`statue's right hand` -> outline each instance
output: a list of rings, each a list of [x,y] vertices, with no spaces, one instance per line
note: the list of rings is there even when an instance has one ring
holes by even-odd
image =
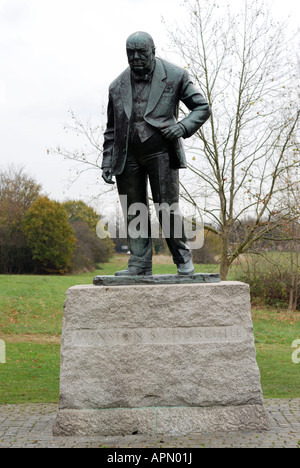
[[[102,173],[102,177],[106,183],[111,184],[115,184],[115,183],[112,179],[112,170],[109,168],[104,168]]]

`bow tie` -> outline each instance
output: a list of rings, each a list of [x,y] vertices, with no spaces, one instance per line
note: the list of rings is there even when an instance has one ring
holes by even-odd
[[[147,74],[143,75],[138,75],[133,72],[132,73],[133,80],[136,82],[147,82],[151,80],[152,79],[153,71],[153,70]]]
[[[133,80],[136,82],[146,82],[150,81],[150,79],[149,75],[141,76],[139,76],[133,75]]]

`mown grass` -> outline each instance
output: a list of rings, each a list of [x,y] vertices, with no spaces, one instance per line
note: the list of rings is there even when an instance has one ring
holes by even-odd
[[[292,358],[293,349],[292,344],[294,340],[300,338],[300,312],[281,310],[275,310],[271,308],[259,308],[255,307],[252,310],[257,358],[258,365],[260,369],[263,392],[265,398],[300,398],[300,364],[293,363]]]
[[[6,365],[0,364],[0,404],[42,403],[57,403],[59,395],[59,377],[60,355],[60,345],[35,343],[19,342],[16,343],[8,341],[6,344],[6,357],[7,361]]]
[[[126,256],[117,256],[109,263],[102,265],[102,269],[93,273],[65,276],[18,276],[0,275],[0,338],[6,342],[6,364],[0,364],[0,404],[51,402],[57,402],[59,392],[60,341],[65,293],[68,288],[77,284],[91,284],[96,274],[114,274],[116,270],[125,268],[128,260]],[[300,397],[300,365],[292,362],[292,342],[300,337],[300,313],[292,312],[263,307],[254,307],[253,318],[258,363],[261,373],[263,391],[265,398],[293,398]],[[176,273],[176,267],[166,258],[154,265],[153,273]],[[196,265],[196,272],[217,272],[219,268],[215,265]]]

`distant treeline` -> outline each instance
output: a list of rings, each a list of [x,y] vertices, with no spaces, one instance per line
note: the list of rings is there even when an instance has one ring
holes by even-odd
[[[108,238],[104,240],[97,237],[96,232],[96,227],[100,217],[93,208],[82,201],[68,201],[61,203],[50,199],[42,194],[42,187],[21,169],[12,168],[0,172],[0,274],[44,273],[49,274],[62,274],[83,271],[92,271],[100,263],[107,262],[114,252],[114,242]]]

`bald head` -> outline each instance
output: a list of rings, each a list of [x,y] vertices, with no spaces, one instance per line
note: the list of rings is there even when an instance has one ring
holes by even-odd
[[[129,64],[134,73],[138,75],[145,75],[149,73],[153,68],[155,63],[155,47],[154,42],[152,38],[148,33],[144,32],[136,32],[128,37],[126,44],[127,55]]]
[[[145,32],[139,31],[130,35],[127,40],[126,45],[127,48],[133,46],[131,45],[137,46],[141,46],[150,47],[153,51],[155,54],[155,45],[153,39],[150,34],[149,34]]]

